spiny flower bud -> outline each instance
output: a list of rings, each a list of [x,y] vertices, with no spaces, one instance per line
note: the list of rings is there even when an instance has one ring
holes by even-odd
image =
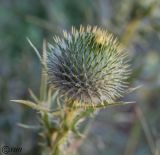
[[[126,52],[120,48],[118,41],[114,38],[112,34],[100,28],[94,27],[89,26],[85,28],[81,26],[79,30],[72,28],[71,34],[65,31],[63,34],[63,38],[54,37],[55,44],[53,46],[49,44],[50,51],[48,55],[47,61],[47,65],[50,84],[58,89],[61,95],[70,100],[74,101],[78,101],[79,103],[100,104],[106,101],[109,103],[113,102],[117,98],[122,96],[127,86],[127,79],[129,74],[128,63],[128,56]]]

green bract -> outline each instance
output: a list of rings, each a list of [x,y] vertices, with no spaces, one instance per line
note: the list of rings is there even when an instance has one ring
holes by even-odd
[[[70,100],[75,101],[82,104],[103,104],[104,100],[110,103],[122,96],[127,86],[126,80],[129,74],[128,63],[128,56],[126,52],[120,48],[118,41],[114,38],[112,34],[100,28],[94,27],[89,26],[85,28],[81,26],[79,30],[72,28],[72,33],[64,32],[62,38],[54,37],[55,45],[49,45],[50,51],[47,58],[47,65],[50,84],[58,89],[61,95],[66,99]]]

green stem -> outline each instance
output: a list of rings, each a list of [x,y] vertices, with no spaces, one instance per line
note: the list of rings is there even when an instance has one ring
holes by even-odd
[[[69,109],[65,108],[64,110],[65,114],[63,120],[62,118],[61,126],[60,130],[57,132],[57,136],[54,141],[53,143],[52,154],[53,155],[62,155],[62,150],[61,152],[60,146],[64,144],[68,139],[67,139],[69,131],[70,131],[72,127],[71,126],[73,121],[75,117],[75,111],[76,113],[75,109],[71,110],[73,109]],[[52,142],[52,139],[51,140]]]

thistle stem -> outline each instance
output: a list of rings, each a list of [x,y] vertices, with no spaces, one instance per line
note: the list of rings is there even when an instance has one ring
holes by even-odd
[[[57,131],[57,136],[53,142],[51,143],[53,144],[52,151],[51,155],[61,155],[63,154],[61,149],[60,147],[67,142],[68,138],[69,131],[71,131],[72,125],[72,123],[75,117],[75,112],[76,112],[74,108],[73,110],[71,109],[65,108],[64,111],[64,119],[63,117],[61,124],[60,122],[61,126],[61,127],[59,131]],[[51,140],[52,142],[52,139]]]

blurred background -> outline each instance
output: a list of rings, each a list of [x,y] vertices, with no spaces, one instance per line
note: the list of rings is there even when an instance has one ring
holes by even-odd
[[[39,155],[40,149],[37,144],[39,137],[36,131],[23,129],[17,126],[17,122],[33,125],[37,124],[38,119],[35,111],[17,104],[9,101],[12,99],[30,99],[28,89],[29,87],[39,96],[40,70],[40,65],[39,60],[26,40],[28,36],[39,51],[41,51],[43,38],[52,43],[52,39],[53,35],[61,35],[63,29],[70,30],[71,26],[88,25],[96,25],[102,27],[115,34],[124,45],[129,52],[132,58],[132,65],[133,73],[130,79],[131,87],[142,86],[142,87],[126,96],[123,100],[128,101],[136,101],[136,104],[132,104],[124,106],[111,107],[103,110],[98,114],[93,123],[89,133],[83,144],[79,149],[80,155],[160,155],[160,1],[158,0],[0,0],[0,146],[5,144],[11,146],[21,146],[23,151],[18,154],[25,155]]]

